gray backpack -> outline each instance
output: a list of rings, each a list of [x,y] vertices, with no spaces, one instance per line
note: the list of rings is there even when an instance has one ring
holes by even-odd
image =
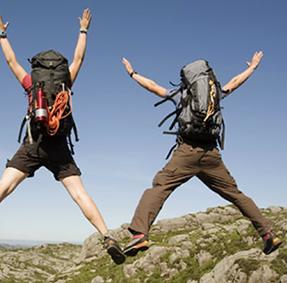
[[[224,146],[224,123],[221,111],[220,102],[222,95],[220,84],[217,80],[213,71],[205,60],[198,60],[183,67],[180,72],[181,82],[179,86],[172,93],[162,100],[154,105],[157,106],[166,101],[170,100],[174,102],[176,109],[162,120],[159,125],[160,126],[169,118],[175,115],[175,117],[168,130],[163,133],[167,134],[175,134],[182,140],[189,140],[207,143],[210,142],[217,142],[222,150]],[[171,131],[177,123],[178,127],[177,131]],[[175,100],[176,95],[180,97],[178,103]]]

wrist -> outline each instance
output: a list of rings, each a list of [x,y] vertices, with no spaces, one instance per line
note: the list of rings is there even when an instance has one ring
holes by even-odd
[[[82,33],[87,34],[88,30],[89,29],[81,27],[80,29],[80,33]]]
[[[257,69],[258,65],[255,65],[251,64],[250,66],[249,64],[249,69],[251,69],[253,71]]]
[[[252,73],[256,70],[257,66],[256,67],[254,66],[250,66],[249,68]]]
[[[7,38],[7,32],[5,30],[1,30],[0,28],[0,38]]]
[[[129,75],[132,79],[134,75],[139,73],[135,72],[137,71],[131,71],[133,72],[129,73]]]

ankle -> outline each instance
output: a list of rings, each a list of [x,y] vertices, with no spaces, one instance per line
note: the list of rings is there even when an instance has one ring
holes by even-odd
[[[262,237],[263,240],[266,241],[273,237],[274,235],[272,230],[269,230],[269,231],[265,233]]]

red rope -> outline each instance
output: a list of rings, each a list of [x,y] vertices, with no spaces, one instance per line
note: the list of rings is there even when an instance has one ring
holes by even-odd
[[[71,95],[69,91],[64,90],[57,94],[57,95],[51,110],[48,109],[48,122],[47,131],[50,136],[52,136],[56,134],[59,128],[60,124],[60,120],[63,119],[69,115],[72,111],[71,99]],[[64,113],[68,104],[68,102],[70,107],[69,112],[64,115]]]

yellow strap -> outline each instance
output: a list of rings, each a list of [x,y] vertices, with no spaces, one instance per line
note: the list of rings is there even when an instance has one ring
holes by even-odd
[[[209,92],[210,97],[210,101],[208,107],[207,113],[205,119],[204,117],[204,122],[206,122],[207,121],[209,117],[213,115],[215,111],[215,103],[216,93],[216,89],[215,84],[213,80],[209,80],[210,90],[210,94]]]

